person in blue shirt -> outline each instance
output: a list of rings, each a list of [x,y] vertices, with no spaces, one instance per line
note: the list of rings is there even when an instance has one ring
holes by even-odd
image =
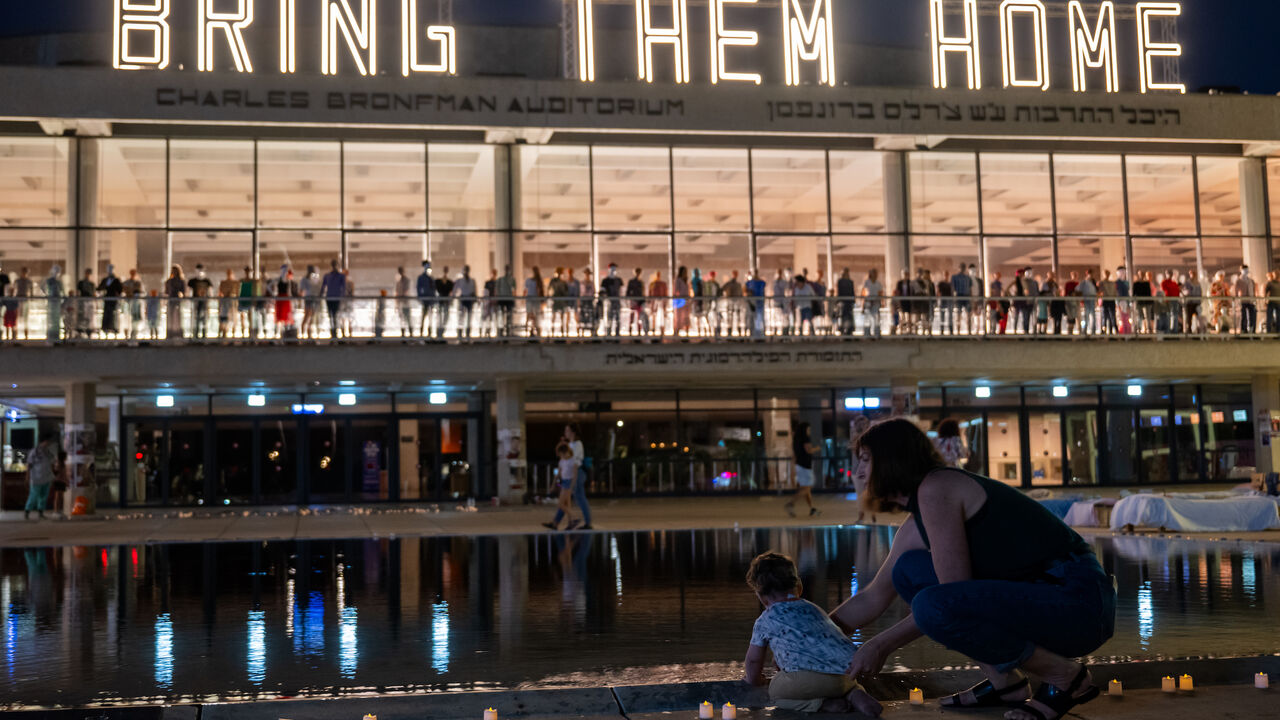
[[[951,331],[952,335],[959,330],[962,319],[966,331],[972,333],[969,321],[971,306],[968,299],[972,294],[972,280],[965,270],[965,265],[961,263],[960,268],[951,276],[950,281],[952,293],[956,297],[954,317],[952,321]]]
[[[435,299],[437,294],[435,281],[431,274],[431,262],[423,261],[422,266],[423,270],[416,280],[416,294],[422,306],[421,325],[419,335],[426,339],[433,324],[432,318],[435,313],[436,304]]]
[[[338,268],[338,260],[334,259],[330,261],[331,270],[322,278],[321,287],[321,294],[324,296],[328,312],[331,333],[330,338],[336,340],[339,336],[338,323],[341,301],[346,289],[346,278]]]
[[[767,283],[759,277],[759,271],[753,269],[750,280],[744,285],[751,303],[753,319],[752,324],[752,337],[757,337],[763,333],[764,327],[764,300]]]

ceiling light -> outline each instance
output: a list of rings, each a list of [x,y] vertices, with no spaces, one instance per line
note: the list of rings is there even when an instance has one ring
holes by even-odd
[[[352,406],[356,405],[357,397],[355,393],[344,393],[339,395],[338,402],[340,406]]]
[[[266,403],[266,397],[262,394],[252,394],[248,396],[247,404],[251,407],[264,407]]]
[[[443,405],[447,404],[447,394],[443,392],[434,392],[429,394],[428,400],[431,405]]]
[[[156,397],[156,407],[161,408],[173,408],[175,401],[174,395],[160,395]]]
[[[1065,398],[1069,396],[1069,388],[1065,385],[1055,385],[1052,389],[1052,395],[1056,398]]]
[[[988,386],[977,386],[974,390],[975,397],[981,399],[987,399],[991,397],[991,388]]]
[[[1130,384],[1127,388],[1127,392],[1128,396],[1133,397],[1141,397],[1143,393],[1142,386],[1137,384]]]

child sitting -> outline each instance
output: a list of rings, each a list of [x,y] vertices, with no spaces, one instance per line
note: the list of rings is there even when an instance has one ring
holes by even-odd
[[[754,558],[747,575],[747,582],[765,608],[755,624],[745,663],[745,682],[752,685],[763,685],[762,672],[767,650],[771,650],[780,671],[769,684],[770,700],[780,709],[805,712],[823,712],[844,713],[856,711],[872,717],[880,716],[883,707],[857,683],[845,674],[853,659],[855,647],[821,608],[801,598],[802,588],[796,565],[789,557],[775,553],[766,553]]]

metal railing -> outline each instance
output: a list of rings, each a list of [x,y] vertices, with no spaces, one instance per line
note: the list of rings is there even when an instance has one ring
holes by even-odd
[[[300,297],[49,297],[23,298],[10,296],[0,299],[3,321],[0,342],[197,343],[380,341],[502,341],[511,339],[565,341],[685,340],[690,341],[796,341],[898,338],[1066,338],[1117,339],[1196,337],[1255,337],[1280,334],[1280,297],[1089,297],[774,297],[623,298],[545,297],[502,298]]]
[[[793,458],[742,458],[640,457],[616,459],[593,463],[587,470],[588,495],[609,497],[642,495],[723,494],[787,492],[796,489]],[[849,457],[814,457],[815,490],[833,490],[851,487]],[[527,478],[529,493],[537,498],[555,495],[558,481],[558,464],[551,462],[529,462]]]

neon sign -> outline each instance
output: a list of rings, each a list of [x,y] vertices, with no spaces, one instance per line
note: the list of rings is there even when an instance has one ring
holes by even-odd
[[[367,77],[379,75],[378,5],[396,0],[176,0],[194,5],[197,43],[195,68],[201,72],[232,69],[242,74],[256,71],[248,42],[263,3],[278,8],[279,73],[292,74],[299,70],[298,5],[320,11],[318,57],[302,62],[323,75],[354,74]],[[763,84],[764,68],[751,66],[741,52],[761,49],[759,29],[742,28],[731,16],[745,6],[759,7],[759,0],[707,0],[709,56],[706,76],[690,64],[689,0],[630,0],[635,13],[635,77],[651,84],[659,79],[654,56],[671,52],[670,79],[680,85],[703,79],[713,84],[732,82]],[[835,14],[835,0],[779,0],[780,74],[787,86],[811,82],[832,87],[838,85],[837,22],[853,22]],[[921,13],[927,13],[933,88],[947,89],[957,84],[978,91],[984,87],[983,46],[995,40],[981,37],[978,0],[913,0]],[[1049,8],[1044,0],[1002,0],[998,9],[1000,79],[1004,88],[1050,90],[1055,66],[1065,59],[1053,56]],[[1065,21],[1057,21],[1067,33],[1072,91],[1087,92],[1091,85],[1108,93],[1120,92],[1121,59],[1117,51],[1117,12],[1114,0],[1067,0]],[[172,0],[113,0],[113,67],[122,70],[163,70],[170,66],[173,37]],[[460,34],[453,25],[420,25],[418,0],[400,0],[400,72],[405,78],[420,74],[457,75]],[[1152,23],[1182,15],[1181,2],[1143,2],[1135,4],[1138,91],[1186,93],[1185,84],[1156,81],[1158,63],[1182,56],[1181,43],[1153,38]],[[576,40],[577,81],[595,82],[597,70],[594,0],[561,0],[576,9],[572,28],[565,28]],[[655,8],[670,8],[670,21],[655,22]],[[218,52],[231,61],[215,68]],[[962,70],[964,80],[951,76]]]

